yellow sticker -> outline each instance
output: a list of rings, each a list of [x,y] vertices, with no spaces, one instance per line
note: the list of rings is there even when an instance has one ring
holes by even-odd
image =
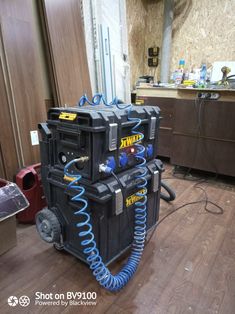
[[[76,119],[77,115],[76,113],[61,112],[59,118],[59,119],[73,121]]]
[[[121,142],[120,149],[123,148],[131,146],[135,143],[139,141],[140,140],[141,140],[142,135],[140,134],[136,134],[134,135],[121,138]]]
[[[65,175],[63,178],[64,178],[64,180],[71,182],[77,179],[76,177],[70,177]]]
[[[135,105],[136,103],[136,105],[140,105],[144,104],[144,100],[142,99],[136,99]]]
[[[142,189],[140,190],[134,194],[126,198],[126,207],[128,207],[132,205],[144,197],[142,196],[136,195],[137,193],[144,194],[145,194],[146,190],[144,189]]]

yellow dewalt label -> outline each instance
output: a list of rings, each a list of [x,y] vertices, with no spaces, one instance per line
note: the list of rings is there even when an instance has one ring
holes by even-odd
[[[120,149],[123,148],[131,146],[135,143],[139,141],[140,140],[142,136],[140,134],[136,134],[134,135],[121,138],[121,142]]]
[[[59,118],[59,119],[73,121],[76,119],[77,115],[76,113],[61,112]]]
[[[144,197],[142,196],[136,195],[136,193],[134,194],[126,198],[126,207],[128,207],[132,205]],[[142,189],[137,192],[137,193],[144,194],[145,194],[146,189],[145,191],[145,189]]]

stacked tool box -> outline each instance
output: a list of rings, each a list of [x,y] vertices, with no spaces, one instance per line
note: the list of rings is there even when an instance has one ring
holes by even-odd
[[[162,165],[161,161],[156,159],[157,151],[157,141],[160,117],[159,107],[141,106],[133,106],[131,112],[127,115],[127,110],[115,107],[95,106],[85,106],[81,108],[54,108],[48,111],[48,121],[39,125],[41,136],[40,146],[41,154],[41,172],[44,189],[48,204],[48,209],[44,209],[38,217],[38,229],[41,236],[46,242],[52,242],[57,249],[64,249],[82,260],[86,261],[78,235],[79,231],[76,225],[80,218],[74,214],[81,207],[81,203],[70,200],[77,192],[67,188],[71,178],[64,176],[64,166],[73,159],[86,158],[87,162],[77,162],[70,169],[70,175],[80,174],[82,177],[79,184],[85,188],[84,198],[88,201],[87,211],[89,212],[97,246],[104,263],[108,264],[129,248],[133,241],[134,219],[134,211],[135,203],[141,199],[141,189],[136,187],[138,170],[135,166],[139,164],[139,160],[135,157],[139,148],[134,144],[140,135],[131,132],[136,123],[135,118],[140,120],[137,130],[145,135],[140,144],[145,147],[145,155],[147,171],[145,176],[147,183],[147,230],[154,226],[158,219]],[[103,166],[110,168],[116,177],[101,171]]]

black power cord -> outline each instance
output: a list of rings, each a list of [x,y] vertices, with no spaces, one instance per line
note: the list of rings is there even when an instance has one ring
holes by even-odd
[[[161,187],[163,187],[168,194],[168,195],[164,193],[161,192],[160,195],[160,197],[164,200],[168,202],[172,201],[176,198],[176,194],[175,193],[166,183],[162,182],[161,183]],[[114,178],[115,178],[119,185],[122,191],[123,187],[122,183],[121,181],[116,174],[112,171],[111,173]],[[127,211],[127,217],[129,226],[131,226],[131,220],[130,218],[128,208]]]
[[[192,187],[197,188],[204,192],[204,199],[199,200],[190,202],[188,202],[179,206],[167,214],[158,221],[155,226],[149,238],[146,243],[150,242],[151,239],[155,232],[157,227],[167,218],[171,215],[183,208],[187,206],[204,203],[204,210],[209,213],[212,214],[217,215],[221,215],[224,213],[224,209],[220,206],[214,202],[208,199],[208,195],[204,187],[198,186],[204,183],[208,183],[206,179],[199,180],[197,179],[188,179],[184,176],[183,178],[176,177],[176,179],[183,180],[198,181]],[[168,185],[163,182],[161,182],[161,186],[168,192],[169,196],[167,196],[161,192],[160,197],[164,200],[168,202],[169,202],[175,199],[175,193]],[[115,173],[111,171],[111,173],[116,180],[119,184],[121,189],[123,188],[122,183]],[[209,204],[217,208],[217,211],[213,211],[208,208]],[[130,226],[130,221],[129,212],[127,212],[128,223]],[[175,179],[173,178],[169,177],[162,180],[164,180],[171,179]],[[190,168],[187,174],[189,173],[191,169]],[[217,173],[216,175],[215,179],[216,177],[217,179]]]
[[[203,187],[199,186],[200,184],[207,183],[207,179],[203,179],[198,181],[192,186],[201,190],[202,190],[205,196],[204,199],[199,200],[190,202],[188,202],[179,206],[164,216],[158,221],[154,227],[150,236],[148,239],[146,244],[148,244],[152,238],[155,232],[157,227],[167,218],[171,215],[183,208],[187,206],[203,203],[204,203],[204,210],[209,213],[212,214],[217,215],[221,215],[224,213],[224,209],[220,206],[214,202],[208,199],[208,195],[206,191]],[[217,211],[213,211],[208,208],[208,206],[209,204],[217,208]],[[173,178],[164,178],[164,180],[171,179],[175,179]],[[178,179],[182,179],[184,180],[186,178],[176,178]]]
[[[161,181],[161,187],[165,189],[165,191],[169,194],[167,195],[161,191],[160,196],[160,198],[168,202],[173,201],[176,197],[176,195],[173,189],[170,188],[165,182]]]
[[[121,181],[113,171],[111,173],[116,180],[119,184],[121,189],[123,188],[123,186]]]
[[[168,202],[172,201],[176,198],[176,194],[175,193],[167,184],[162,181],[161,182],[161,187],[163,187],[168,194],[167,196],[166,194],[161,192],[160,197],[164,200]],[[122,189],[122,183],[119,178],[118,178],[114,172],[111,172],[111,173],[119,184]]]

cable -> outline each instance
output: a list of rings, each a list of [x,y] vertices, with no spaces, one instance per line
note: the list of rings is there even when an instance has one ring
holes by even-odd
[[[198,182],[198,180],[202,180],[198,177],[196,177],[190,174],[193,169],[192,168],[188,168],[184,173],[180,172],[182,173],[177,173],[175,169],[173,171],[172,176],[175,178],[170,177],[166,178],[164,178],[164,180],[171,179],[175,179],[173,178],[183,180],[194,181]],[[214,177],[210,180],[217,180],[218,176],[217,172]],[[207,179],[205,180],[207,181],[209,180]],[[206,179],[202,179],[204,180]]]
[[[186,203],[179,206],[164,216],[158,221],[154,227],[150,236],[147,241],[146,245],[149,243],[153,236],[155,232],[157,227],[167,218],[179,210],[187,206],[192,205],[203,203],[205,204],[204,206],[204,210],[211,214],[217,215],[221,215],[224,213],[224,209],[220,206],[212,201],[209,200],[208,197],[206,190],[199,186],[197,185],[207,182],[206,179],[202,179],[193,185],[193,187],[197,188],[203,191],[205,198],[197,201],[189,202]],[[217,208],[220,211],[212,211],[208,208],[208,204],[210,204]],[[164,178],[164,180],[169,179],[175,179],[173,178]],[[180,179],[182,178],[178,178],[176,179]]]
[[[119,184],[121,189],[123,188],[122,182],[120,180],[113,171],[111,173]]]
[[[224,213],[224,209],[220,206],[214,202],[208,199],[208,195],[205,189],[199,186],[199,184],[201,184],[204,182],[200,182],[196,183],[194,187],[199,189],[204,192],[205,197],[204,201],[205,203],[204,210],[208,212],[209,213],[216,215],[222,215]],[[217,208],[219,211],[215,212],[217,211],[211,211],[208,207],[207,208],[208,204],[210,204]],[[203,181],[206,182],[206,181],[207,180]]]
[[[192,186],[199,189],[200,189],[204,192],[205,198],[203,201],[204,202],[205,202],[204,210],[212,214],[223,214],[223,208],[217,204],[209,200],[208,199],[208,195],[206,191],[206,190],[199,186],[199,184],[206,183],[208,183],[208,177],[207,179],[203,178],[204,179],[200,179],[193,177],[186,177],[186,174],[183,175],[183,177],[179,177],[175,175],[175,171],[173,174],[174,178],[170,177],[164,178],[164,180],[173,179],[175,178],[181,180],[196,181],[196,183]],[[207,204],[211,204],[219,209],[219,213],[211,211],[207,208]],[[217,174],[210,180],[217,180],[218,176],[218,174]],[[188,175],[191,170],[191,167],[187,172]],[[197,201],[200,202],[202,202],[201,201]]]
[[[70,174],[69,169],[77,160],[75,159],[71,161],[64,167],[64,175],[75,179],[69,183],[68,188],[78,191],[78,194],[72,197],[72,201],[80,202],[83,206],[73,214],[80,215],[80,222],[76,224],[77,228],[82,229],[78,234],[81,239],[82,237],[81,244],[84,248],[83,252],[87,257],[86,259],[89,264],[94,276],[101,286],[111,291],[117,291],[124,287],[135,273],[143,253],[146,235],[146,224],[147,210],[146,206],[147,200],[147,182],[146,175],[147,173],[146,160],[144,156],[145,151],[145,147],[140,144],[144,137],[143,133],[137,131],[137,129],[141,123],[141,119],[131,117],[132,105],[119,105],[116,97],[109,105],[101,94],[96,94],[93,98],[91,103],[85,95],[79,99],[78,105],[83,106],[87,102],[92,105],[96,106],[102,101],[104,105],[109,106],[116,105],[117,108],[127,110],[128,120],[134,122],[134,125],[131,130],[132,134],[137,134],[141,136],[139,138],[134,144],[137,149],[135,156],[139,162],[135,167],[139,170],[137,175],[135,175],[135,179],[139,179],[136,185],[136,189],[141,189],[142,192],[137,192],[136,195],[141,196],[141,200],[135,203],[134,238],[132,245],[131,253],[126,263],[116,275],[112,275],[109,270],[104,264],[98,250],[95,239],[92,226],[90,222],[90,215],[87,211],[88,203],[84,198],[85,188],[78,185],[78,181],[82,178],[79,174]],[[106,169],[110,173],[112,174],[112,170]]]
[[[166,191],[169,194],[167,195],[161,192],[160,195],[161,199],[162,199],[168,202],[173,201],[176,197],[176,195],[173,189],[170,188],[167,184],[162,181],[161,182],[161,187],[163,187]]]
[[[132,236],[131,227],[132,227],[131,224],[131,219],[129,215],[129,211],[127,207],[127,217],[128,221],[129,231],[130,236]],[[113,171],[111,173],[118,183],[122,191],[123,187],[121,180],[116,176],[116,175]],[[123,199],[123,204],[124,202],[124,197]]]

